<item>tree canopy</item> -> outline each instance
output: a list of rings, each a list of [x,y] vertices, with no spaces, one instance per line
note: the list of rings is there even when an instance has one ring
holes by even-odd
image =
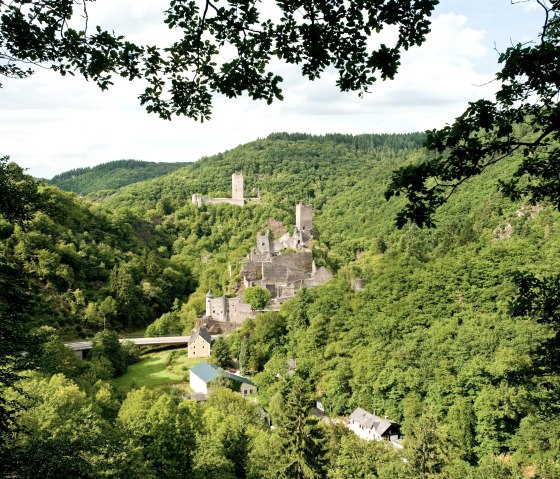
[[[252,310],[254,311],[259,309],[263,309],[271,298],[271,294],[266,288],[258,287],[251,287],[244,290],[243,301],[249,304]]]
[[[432,153],[425,161],[401,168],[394,173],[393,180],[386,193],[387,198],[404,193],[409,203],[398,215],[397,224],[402,227],[409,219],[422,226],[433,226],[433,213],[463,182],[519,151],[524,157],[510,179],[500,180],[499,187],[504,194],[515,200],[526,197],[533,205],[545,200],[551,202],[560,210],[560,130],[560,106],[558,99],[560,84],[560,0],[536,0],[544,10],[545,18],[538,42],[512,45],[498,57],[502,68],[494,78],[501,84],[493,100],[483,99],[470,103],[466,111],[451,124],[441,129],[427,132],[426,146]]]
[[[343,91],[365,92],[379,79],[392,79],[398,70],[402,51],[423,43],[430,28],[430,16],[439,0],[375,1],[277,1],[267,7],[248,0],[226,2],[171,0],[165,15],[165,25],[181,33],[172,45],[138,45],[102,26],[88,27],[88,7],[91,1],[14,0],[0,5],[0,75],[21,78],[31,75],[33,65],[51,68],[63,74],[80,74],[106,89],[117,75],[133,80],[141,79],[148,84],[138,98],[148,111],[167,119],[179,114],[203,121],[211,116],[213,94],[219,93],[231,98],[246,94],[251,98],[271,101],[282,98],[281,78],[271,66],[277,59],[300,66],[302,74],[312,81],[330,67],[338,72],[337,86]],[[432,152],[424,161],[396,170],[385,196],[404,195],[409,202],[396,218],[400,227],[410,220],[422,226],[433,226],[433,212],[466,180],[518,152],[524,156],[513,175],[500,181],[498,186],[504,194],[515,199],[525,197],[531,202],[551,201],[560,208],[558,127],[560,114],[558,105],[559,77],[560,2],[556,0],[536,0],[544,11],[544,23],[537,42],[514,44],[499,56],[500,70],[494,78],[501,85],[493,100],[484,99],[472,102],[462,115],[444,128],[428,132],[425,146]],[[378,43],[376,35],[388,28],[396,28],[398,34],[393,44]]]
[[[108,89],[115,74],[133,80],[143,78],[149,83],[139,98],[147,110],[167,119],[178,114],[202,120],[210,118],[213,93],[217,92],[231,98],[246,94],[253,99],[262,99],[268,102],[282,98],[281,77],[271,69],[271,63],[276,59],[300,66],[302,74],[311,80],[319,77],[327,67],[334,67],[338,73],[337,84],[341,90],[365,92],[378,79],[392,79],[400,64],[401,51],[423,43],[430,26],[429,17],[438,0],[364,0],[349,2],[283,0],[266,7],[252,0],[232,0],[223,2],[184,0],[171,0],[165,15],[165,22],[169,28],[180,31],[180,38],[171,45],[137,45],[99,25],[92,29],[87,23],[89,0],[16,0],[0,4],[0,75],[23,78],[33,74],[30,65],[47,66],[64,75],[78,73],[93,81],[102,89]],[[399,35],[393,45],[380,44],[370,41],[386,27],[396,27]],[[84,20],[80,27],[73,27],[79,14]],[[232,59],[223,61],[224,54]]]

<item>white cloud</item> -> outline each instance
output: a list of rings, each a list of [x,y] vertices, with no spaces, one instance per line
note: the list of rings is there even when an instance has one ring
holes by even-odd
[[[520,5],[524,11],[529,12],[539,10],[543,8],[542,6],[538,4],[536,0],[514,0],[512,3],[516,5]],[[544,1],[545,5],[549,6],[551,2]]]
[[[216,98],[212,121],[201,124],[185,118],[177,118],[169,123],[145,112],[136,99],[142,86],[120,80],[107,92],[100,92],[96,86],[79,78],[62,78],[53,72],[40,70],[32,79],[17,81],[5,80],[0,96],[4,111],[0,119],[1,155],[7,154],[35,175],[47,177],[75,167],[92,165],[123,158],[133,158],[150,161],[192,161],[278,131],[297,131],[314,133],[341,132],[346,133],[418,131],[442,126],[460,113],[469,101],[491,94],[496,85],[479,86],[492,79],[491,70],[481,71],[480,64],[495,58],[484,31],[472,27],[467,16],[449,13],[434,17],[432,30],[425,45],[410,50],[403,55],[403,64],[394,81],[379,82],[362,99],[355,93],[340,93],[335,86],[336,73],[329,70],[322,79],[312,82],[303,79],[296,67],[273,64],[284,78],[284,101],[268,105],[243,98],[232,100]],[[112,21],[111,27],[122,33],[136,32],[138,39],[170,35],[160,23],[167,0],[122,1],[116,2],[94,2],[90,8],[92,20]]]

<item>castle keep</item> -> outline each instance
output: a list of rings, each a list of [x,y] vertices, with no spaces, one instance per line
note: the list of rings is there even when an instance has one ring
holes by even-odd
[[[214,198],[206,197],[196,194],[192,194],[192,203],[198,206],[205,204],[230,204],[240,206],[244,206],[247,202],[260,203],[260,198],[245,198],[244,193],[244,178],[242,173],[234,173],[232,176],[232,194],[231,198]]]
[[[244,287],[260,286],[269,290],[274,303],[278,304],[295,296],[302,287],[314,287],[322,284],[332,278],[332,273],[324,267],[316,267],[310,247],[310,243],[313,238],[313,214],[311,206],[300,203],[296,206],[296,227],[292,234],[286,233],[276,240],[273,239],[269,230],[257,236],[256,245],[243,262],[242,272]],[[222,322],[241,323],[245,318],[255,316],[248,304],[242,303],[240,297],[231,298],[221,297],[215,298],[210,290],[206,297],[206,318]]]

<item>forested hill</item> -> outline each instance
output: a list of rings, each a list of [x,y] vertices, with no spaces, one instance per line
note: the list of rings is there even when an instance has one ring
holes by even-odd
[[[551,205],[507,201],[497,190],[498,181],[512,174],[520,157],[488,167],[483,174],[462,184],[436,215],[437,228],[422,230],[410,224],[398,231],[393,225],[402,198],[383,199],[394,169],[426,158],[421,135],[333,135],[275,134],[183,167],[167,175],[125,187],[96,204],[46,184],[35,184],[13,165],[5,169],[15,190],[28,191],[31,213],[18,224],[0,217],[0,308],[2,329],[41,326],[31,355],[20,341],[9,357],[35,361],[36,375],[22,383],[20,429],[9,437],[9,451],[16,451],[13,467],[27,467],[34,472],[11,477],[30,477],[60,464],[44,465],[47,450],[79,451],[86,470],[96,470],[94,477],[130,477],[128,470],[109,474],[115,464],[125,469],[124,454],[145,477],[157,477],[160,454],[165,454],[167,477],[212,477],[213,471],[231,471],[219,477],[263,479],[276,476],[292,449],[286,445],[295,393],[300,414],[315,399],[320,399],[330,416],[347,416],[356,406],[385,415],[402,425],[406,460],[380,445],[360,443],[346,429],[309,427],[304,434],[328,437],[304,450],[317,459],[311,476],[338,479],[349,477],[458,479],[559,478],[560,304],[560,213]],[[112,367],[103,356],[83,364],[56,341],[56,335],[90,336],[107,328],[120,331],[148,325],[150,335],[188,334],[205,305],[205,291],[235,296],[240,286],[240,261],[254,245],[256,234],[264,229],[294,228],[294,204],[302,200],[314,205],[314,257],[318,265],[328,265],[335,278],[319,287],[303,291],[276,312],[263,313],[226,339],[223,349],[259,386],[259,399],[278,428],[243,420],[243,406],[211,399],[207,405],[186,404],[176,392],[133,390],[124,401],[103,381],[127,366]],[[247,196],[260,192],[262,204],[193,206],[190,195],[230,196],[231,173],[244,171]],[[66,416],[65,399],[80,396],[80,407],[114,433],[117,446],[108,447],[93,433],[104,429],[83,424],[79,434],[51,434],[51,424],[64,431],[76,431],[75,418]],[[183,435],[161,428],[161,424],[197,425]],[[160,412],[166,420],[153,419],[152,437],[145,434],[146,418],[159,418]],[[287,374],[287,360],[296,358],[297,370],[293,377]],[[355,278],[366,282],[363,291],[351,288]]]
[[[185,163],[148,162],[128,159],[109,162],[92,167],[72,169],[55,176],[48,182],[64,190],[77,193],[82,196],[89,196],[93,198],[100,198],[112,194],[120,188],[131,184],[165,175],[185,165]]]
[[[269,137],[251,142],[211,157],[205,157],[166,176],[126,187],[101,204],[104,209],[125,208],[138,213],[154,209],[159,204],[170,212],[180,209],[190,202],[193,193],[216,197],[229,197],[231,193],[231,174],[242,171],[245,177],[245,196],[261,196],[265,205],[275,210],[272,214],[288,225],[294,223],[294,205],[301,200],[312,204],[316,215],[317,233],[336,255],[346,259],[352,256],[352,250],[363,248],[374,243],[376,235],[393,230],[398,201],[387,203],[383,197],[384,189],[394,168],[422,159],[425,152],[420,148],[425,138],[422,133],[400,134],[367,134],[355,136],[341,134],[313,135],[298,133],[273,133]],[[361,218],[360,222],[355,222],[355,214]]]

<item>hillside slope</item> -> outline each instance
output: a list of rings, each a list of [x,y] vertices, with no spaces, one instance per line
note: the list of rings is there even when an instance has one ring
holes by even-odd
[[[323,286],[303,291],[276,312],[262,314],[227,339],[228,352],[259,385],[259,400],[279,422],[292,379],[286,371],[287,359],[297,359],[296,379],[303,381],[310,398],[320,399],[328,414],[345,416],[358,406],[388,416],[403,426],[406,462],[383,448],[370,452],[351,446],[352,464],[370,469],[359,477],[448,478],[559,477],[560,331],[558,288],[560,264],[560,213],[547,204],[533,206],[504,199],[496,190],[498,180],[510,175],[520,157],[494,166],[462,185],[436,215],[437,229],[423,230],[411,225],[397,231],[393,224],[402,199],[382,199],[394,168],[425,158],[420,135],[329,135],[323,136],[276,134],[189,165],[167,175],[125,187],[107,199],[95,204],[49,186],[39,185],[38,212],[21,227],[0,219],[0,259],[7,257],[30,277],[44,306],[33,318],[37,325],[54,325],[69,334],[89,334],[107,327],[121,329],[144,326],[152,321],[151,331],[160,335],[189,332],[197,315],[204,309],[205,293],[237,294],[240,262],[254,244],[256,235],[276,219],[293,228],[295,203],[303,200],[314,205],[314,259],[332,269],[335,277]],[[229,196],[232,173],[244,171],[248,196],[260,192],[262,203],[238,207],[229,204],[193,206],[190,195]],[[275,459],[266,455],[275,442],[273,429],[260,432],[249,431],[248,461],[257,479],[273,476],[265,467]],[[333,453],[326,457],[338,477],[353,477],[349,465],[339,461],[337,446],[343,432],[335,428],[330,434]],[[364,288],[356,291],[352,286],[355,279],[364,280]],[[69,371],[53,360],[49,370]],[[92,373],[84,390],[100,378]],[[119,402],[111,408],[116,417]]]
[[[185,165],[186,163],[147,162],[135,160],[118,160],[91,167],[73,169],[54,176],[49,183],[64,190],[93,198],[101,198],[111,194],[123,187],[131,184],[165,175]]]

